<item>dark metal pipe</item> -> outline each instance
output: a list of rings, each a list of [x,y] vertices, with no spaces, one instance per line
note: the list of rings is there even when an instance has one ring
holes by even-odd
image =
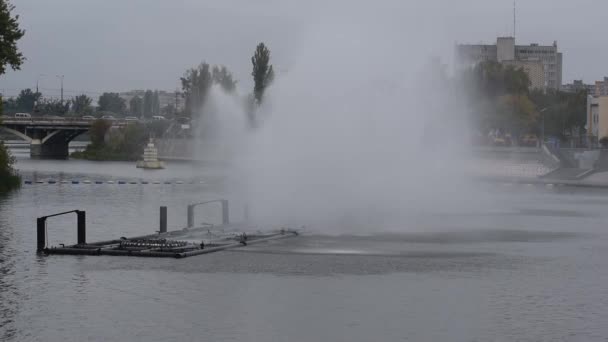
[[[168,232],[167,231],[167,207],[165,206],[161,206],[160,209],[160,228],[159,232],[160,234]]]
[[[77,217],[77,244],[81,245],[85,245],[86,243],[86,212],[84,211],[76,211]]]
[[[70,210],[72,211],[68,211],[55,214],[44,216],[41,218],[48,218],[62,215],[75,212],[77,212],[80,210]]]
[[[229,208],[228,201],[226,200],[221,200],[222,212],[222,224],[224,225],[228,225],[229,223]]]
[[[190,228],[194,226],[194,205],[191,204],[187,206],[187,227]]]
[[[39,217],[41,218],[37,218],[37,251],[39,252],[43,251],[46,245],[46,231],[45,227],[46,223],[46,217]]]

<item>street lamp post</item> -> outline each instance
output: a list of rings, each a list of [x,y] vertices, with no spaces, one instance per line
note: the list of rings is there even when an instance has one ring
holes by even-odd
[[[57,78],[60,78],[61,82],[61,94],[60,101],[61,99],[61,104],[63,104],[63,87],[64,75],[56,75]]]
[[[538,112],[542,114],[541,123],[542,121],[541,128],[541,147],[544,143],[545,139],[545,116],[544,112],[548,110],[549,108],[550,107],[546,107],[542,109]]]
[[[47,76],[44,74],[39,74],[36,81],[36,93],[39,93],[39,82],[42,77]]]

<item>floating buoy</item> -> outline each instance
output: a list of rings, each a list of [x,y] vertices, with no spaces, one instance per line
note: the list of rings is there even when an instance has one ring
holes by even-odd
[[[141,181],[141,184],[148,184],[148,181]]]
[[[28,184],[32,184],[32,181],[30,180],[25,180],[25,182],[23,183]]]
[[[45,182],[38,180],[40,181],[36,181],[37,184],[41,184]]]
[[[95,184],[103,184],[103,181],[95,181]]]
[[[56,181],[54,180],[50,180],[49,179],[48,184],[56,184]]]
[[[79,181],[77,181],[73,180],[72,183],[73,184],[79,184]]]
[[[67,184],[70,182],[66,180],[63,180],[59,182],[62,184]]]
[[[130,181],[129,184],[139,184],[135,181]]]
[[[91,184],[91,181],[89,180],[84,180],[83,183],[86,184]]]
[[[106,184],[114,184],[115,182],[111,180],[106,182],[108,183]]]
[[[179,180],[174,183],[178,184],[183,184],[183,181],[179,181]]]
[[[119,179],[118,184],[126,184],[126,182],[124,181],[120,181]]]

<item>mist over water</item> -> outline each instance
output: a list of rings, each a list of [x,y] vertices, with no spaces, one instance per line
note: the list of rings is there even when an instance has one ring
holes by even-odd
[[[252,132],[245,129],[245,114],[236,103],[214,88],[211,104],[218,116],[220,145],[230,146],[232,185],[231,191],[248,203],[252,221],[265,224],[307,225],[335,232],[391,230],[412,230],[416,216],[472,211],[482,203],[473,183],[464,172],[469,161],[467,145],[468,129],[467,112],[456,89],[426,43],[433,40],[432,33],[395,31],[391,21],[363,25],[352,17],[341,21],[334,17],[329,20],[317,20],[302,38],[295,63],[284,73],[279,73],[273,85],[266,91],[264,103],[256,113],[261,125]],[[417,46],[414,52],[405,46]]]

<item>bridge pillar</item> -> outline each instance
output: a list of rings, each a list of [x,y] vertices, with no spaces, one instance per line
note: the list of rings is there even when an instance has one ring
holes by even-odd
[[[68,143],[63,141],[59,141],[47,142],[43,144],[40,139],[33,139],[30,145],[30,155],[32,159],[67,159],[69,156],[69,152]]]

